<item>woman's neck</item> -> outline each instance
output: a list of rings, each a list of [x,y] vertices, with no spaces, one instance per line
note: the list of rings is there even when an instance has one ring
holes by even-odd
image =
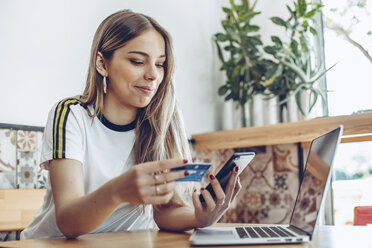
[[[126,125],[132,123],[135,119],[136,118],[138,109],[136,107],[130,106],[124,106],[117,102],[113,101],[108,98],[104,98],[103,110],[103,114],[107,120],[108,120],[112,123],[118,125]]]

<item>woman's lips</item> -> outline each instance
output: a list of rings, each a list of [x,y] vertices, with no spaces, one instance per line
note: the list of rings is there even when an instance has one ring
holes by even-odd
[[[139,90],[141,92],[146,95],[151,95],[154,91],[155,89],[150,87],[142,86],[135,86],[135,88]]]

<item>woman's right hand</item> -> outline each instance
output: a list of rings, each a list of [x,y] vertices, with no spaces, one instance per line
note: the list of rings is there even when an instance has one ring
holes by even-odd
[[[178,159],[176,160],[168,160],[149,162],[133,166],[123,174],[113,179],[112,183],[114,195],[113,195],[115,200],[121,203],[125,202],[133,204],[151,204],[155,205],[168,203],[173,196],[175,185],[175,180],[187,176],[188,172],[184,170],[176,171],[169,171],[170,169],[179,167],[185,165],[188,161],[186,160]]]

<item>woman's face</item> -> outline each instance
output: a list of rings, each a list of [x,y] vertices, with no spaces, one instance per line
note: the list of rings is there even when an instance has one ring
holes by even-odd
[[[135,38],[129,41],[122,47],[116,50],[107,65],[108,81],[106,99],[129,109],[139,108],[147,106],[157,91],[158,87],[162,81],[164,76],[164,64],[166,59],[165,52],[165,43],[161,34],[155,30],[147,30]]]

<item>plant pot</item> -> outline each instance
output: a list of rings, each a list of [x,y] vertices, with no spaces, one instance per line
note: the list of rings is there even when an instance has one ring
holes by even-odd
[[[252,99],[251,110],[251,120],[252,126],[259,126],[277,124],[279,121],[279,114],[278,97],[274,97],[270,98],[267,96],[260,94],[256,95],[254,95]]]
[[[240,128],[248,126],[250,126],[251,122],[250,117],[251,119],[251,116],[249,112],[250,108],[250,104],[248,102],[244,107],[245,115],[243,115],[241,103],[229,101],[225,102],[223,112],[224,112],[223,117],[223,128],[224,130],[228,130]],[[245,121],[243,120],[245,117]]]
[[[286,112],[283,113],[284,117],[283,116],[283,121],[294,122],[298,121],[298,112],[299,112],[295,97],[294,95],[291,95],[286,103]]]

